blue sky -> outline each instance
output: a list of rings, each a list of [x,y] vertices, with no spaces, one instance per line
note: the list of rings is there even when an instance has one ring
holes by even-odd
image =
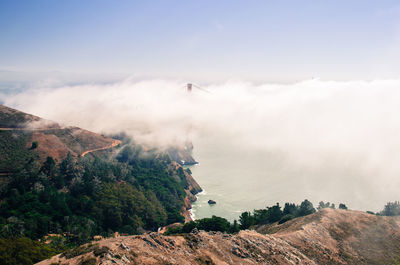
[[[140,74],[158,77],[169,77],[207,79],[217,78],[270,79],[283,80],[317,77],[324,79],[356,79],[399,78],[400,71],[400,2],[380,0],[272,1],[164,1],[58,0],[13,0],[8,1],[0,0],[0,70],[36,72],[51,71],[82,73],[109,73]]]

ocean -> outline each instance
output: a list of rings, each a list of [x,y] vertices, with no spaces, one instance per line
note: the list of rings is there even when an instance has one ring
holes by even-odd
[[[378,211],[383,208],[386,201],[382,195],[374,192],[374,187],[370,181],[370,172],[364,172],[354,169],[352,162],[339,160],[316,165],[312,167],[296,163],[290,159],[290,153],[286,153],[282,150],[257,150],[234,144],[236,139],[220,137],[204,137],[193,140],[194,146],[193,155],[199,164],[190,167],[193,177],[205,191],[197,195],[198,200],[193,204],[192,215],[195,219],[210,217],[214,215],[224,217],[231,221],[238,218],[241,212],[259,209],[279,203],[282,207],[285,202],[293,202],[299,204],[305,199],[311,200],[315,208],[321,200],[337,204],[344,203],[351,209]],[[210,199],[216,201],[216,205],[210,205],[206,202]]]

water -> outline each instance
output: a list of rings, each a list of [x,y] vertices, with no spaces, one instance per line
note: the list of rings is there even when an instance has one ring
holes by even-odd
[[[257,150],[234,144],[234,139],[221,137],[205,137],[194,140],[194,157],[199,161],[198,165],[190,167],[194,177],[205,191],[198,195],[198,201],[193,204],[192,213],[196,219],[208,217],[215,215],[226,218],[231,221],[238,218],[241,212],[271,206],[278,202],[282,205],[285,202],[293,202],[299,204],[305,199],[311,200],[315,207],[320,200],[329,201],[336,204],[343,203],[353,209],[376,211],[383,208],[384,203],[389,200],[377,192],[379,187],[370,182],[370,176],[374,172],[364,172],[353,166],[355,162],[337,159],[336,161],[330,160],[324,163],[313,166],[305,166],[290,159],[290,153],[279,150]],[[218,203],[212,206],[206,202],[210,199],[214,200]]]

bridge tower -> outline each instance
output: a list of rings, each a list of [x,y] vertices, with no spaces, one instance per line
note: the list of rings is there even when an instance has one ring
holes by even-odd
[[[193,85],[190,83],[188,83],[186,89],[187,87],[187,92],[190,92],[188,93],[192,92]]]

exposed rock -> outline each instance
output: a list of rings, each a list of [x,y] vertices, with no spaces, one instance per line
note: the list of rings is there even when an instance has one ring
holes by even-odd
[[[121,241],[120,247],[125,250],[129,250],[128,251],[131,249],[127,246],[122,242]]]
[[[259,231],[266,234],[262,234],[255,231],[245,230],[233,235],[229,235],[218,232],[207,232],[194,230],[190,233],[183,236],[164,236],[159,233],[151,233],[139,236],[131,236],[105,239],[97,242],[98,244],[85,247],[72,253],[79,253],[75,255],[59,255],[38,264],[47,265],[52,263],[69,264],[78,264],[87,259],[95,259],[97,264],[222,264],[393,264],[400,259],[400,217],[384,217],[371,215],[364,212],[326,209],[320,212],[304,217],[294,219],[280,225],[277,224],[259,227]]]
[[[184,170],[180,164],[176,162],[172,162],[170,168],[170,170],[174,171],[176,175],[176,179],[179,181],[181,180],[179,176],[178,175],[178,170],[182,170],[188,186],[185,190],[186,196],[184,202],[184,206],[182,210],[182,214],[184,217],[186,222],[192,221],[191,215],[189,211],[192,207],[191,203],[197,200],[196,196],[195,195],[203,190],[201,188],[200,186],[191,175],[188,171]]]
[[[210,199],[209,201],[208,199],[208,204],[212,205],[217,203],[216,202],[216,201]]]
[[[221,233],[213,234],[201,231],[195,234],[191,233],[184,237],[180,236],[171,236],[169,237],[154,233],[140,236],[134,236],[114,238],[110,238],[99,242],[98,248],[102,249],[107,246],[108,250],[107,254],[96,256],[91,252],[85,253],[75,257],[69,257],[68,259],[64,256],[58,255],[50,259],[37,263],[42,265],[54,263],[77,265],[84,259],[95,258],[97,264],[183,264],[260,264],[260,262],[264,264],[296,264],[296,261],[301,260],[305,264],[315,264],[301,253],[282,240],[275,240],[270,236],[266,235],[262,235],[254,231],[243,231],[236,235],[232,235],[232,239],[227,238],[223,238]],[[232,251],[232,240],[235,240],[236,251]],[[270,248],[275,248],[275,255],[271,255]],[[120,247],[123,242],[130,250]]]
[[[193,144],[189,141],[185,143],[183,147],[172,147],[167,149],[167,152],[171,159],[171,160],[175,161],[181,165],[191,165],[198,164],[198,163],[192,156]]]

